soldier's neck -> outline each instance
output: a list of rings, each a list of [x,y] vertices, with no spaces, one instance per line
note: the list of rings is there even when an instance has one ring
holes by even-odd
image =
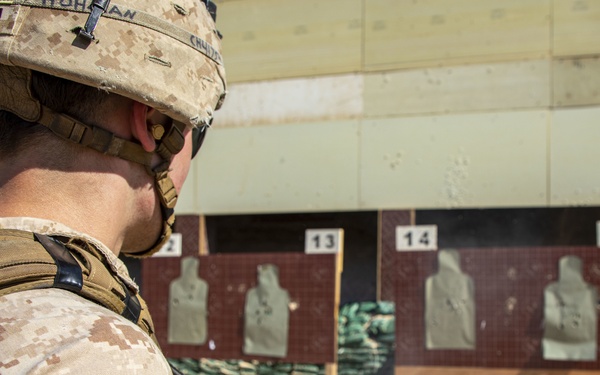
[[[55,221],[95,238],[107,246],[118,255],[131,227],[140,224],[132,223],[136,216],[135,211],[140,209],[140,201],[135,191],[144,187],[132,188],[126,179],[117,173],[104,173],[84,171],[63,171],[32,168],[28,168],[7,178],[0,169],[0,217],[35,217]]]

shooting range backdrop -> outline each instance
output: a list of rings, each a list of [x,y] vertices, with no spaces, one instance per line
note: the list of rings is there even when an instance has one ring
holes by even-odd
[[[600,359],[593,361],[564,361],[544,360],[542,354],[542,340],[544,333],[544,289],[550,284],[558,280],[559,259],[566,255],[576,255],[583,261],[583,277],[586,283],[600,288],[600,250],[594,246],[529,246],[453,248],[460,254],[462,272],[472,278],[475,286],[476,321],[476,350],[427,350],[425,344],[425,280],[438,271],[437,251],[396,251],[395,227],[416,222],[407,211],[384,211],[381,216],[381,295],[393,298],[396,308],[396,341],[395,360],[396,366],[441,366],[593,370],[600,368]]]
[[[143,294],[152,314],[158,340],[166,356],[172,358],[198,358],[258,360],[266,360],[301,363],[335,363],[337,344],[337,313],[339,297],[339,287],[336,283],[337,273],[337,254],[306,255],[302,253],[234,254],[223,254],[199,255],[199,218],[192,216],[182,216],[177,219],[175,231],[183,235],[183,257],[190,256],[199,257],[198,276],[208,283],[208,337],[204,345],[169,344],[167,340],[169,284],[180,275],[180,257],[167,257],[144,259],[142,266],[142,284]],[[286,358],[275,358],[251,356],[242,354],[245,298],[248,290],[257,285],[257,266],[268,263],[278,265],[280,286],[288,291],[292,304],[290,312],[288,352]]]

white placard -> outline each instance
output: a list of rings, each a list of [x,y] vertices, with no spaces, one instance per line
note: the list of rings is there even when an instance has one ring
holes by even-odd
[[[153,255],[153,257],[182,257],[182,233],[173,233],[165,244],[158,252]]]
[[[337,228],[335,229],[307,229],[305,232],[305,254],[335,254],[340,252],[343,246],[343,229]]]
[[[428,251],[437,250],[437,225],[417,225],[415,226],[396,226],[396,251]]]

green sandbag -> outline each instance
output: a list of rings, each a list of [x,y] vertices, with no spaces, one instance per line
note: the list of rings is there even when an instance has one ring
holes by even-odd
[[[299,371],[307,373],[318,373],[319,371],[319,366],[310,364],[295,364],[293,367],[294,371]]]
[[[257,366],[256,373],[259,375],[271,375],[273,372],[273,370],[271,366],[265,364],[261,364]]]
[[[390,333],[390,334],[379,335],[377,338],[378,341],[382,343],[389,344],[393,344],[395,341],[395,335],[394,333]]]
[[[395,311],[394,302],[382,301],[378,303],[378,312],[379,314],[388,315],[394,315]]]
[[[395,320],[393,316],[376,315],[372,318],[368,331],[373,335],[386,334],[395,332]]]
[[[239,371],[235,370],[233,370],[225,368],[221,368],[219,372],[220,375],[238,375],[239,373]]]
[[[362,312],[365,312],[372,313],[373,311],[378,309],[378,303],[374,302],[362,302],[359,306],[358,310]]]
[[[194,371],[199,371],[200,369],[199,362],[196,360],[189,358],[183,358],[178,361],[188,369]]]
[[[365,326],[363,323],[357,322],[351,322],[346,328],[345,326],[345,331],[346,335],[351,335],[357,333],[365,332]]]
[[[352,304],[346,305],[343,311],[342,315],[346,316],[349,319],[351,319],[355,317],[359,308],[359,304],[358,303],[354,303]]]
[[[275,371],[279,371],[288,373],[292,371],[293,369],[293,368],[292,364],[287,363],[283,363],[281,364],[277,364],[274,368]]]
[[[350,345],[359,345],[363,343],[367,338],[368,340],[368,336],[369,335],[364,332],[358,332],[360,333],[356,333],[348,335],[344,337],[340,338],[340,344],[343,345],[349,346]]]
[[[359,312],[349,321],[362,324],[364,324],[370,321],[371,317],[371,315],[367,313],[363,312]]]
[[[353,366],[355,365],[349,366],[342,366],[341,364],[339,368],[338,366],[338,375],[365,375],[365,373],[362,369],[358,369]]]
[[[217,375],[219,374],[219,370],[217,369],[215,369],[204,364],[201,364],[200,367],[200,373],[210,375]]]

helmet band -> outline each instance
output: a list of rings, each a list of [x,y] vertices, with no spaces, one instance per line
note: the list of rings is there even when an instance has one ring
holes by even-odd
[[[191,47],[218,64],[223,66],[223,60],[221,55],[216,49],[203,39],[175,25],[145,12],[114,3],[107,6],[106,10],[101,16],[134,24],[140,26],[159,32]],[[66,2],[55,0],[14,0],[10,1],[0,1],[0,5],[18,5],[59,10],[82,13],[90,13],[90,6],[87,0],[75,0]]]

